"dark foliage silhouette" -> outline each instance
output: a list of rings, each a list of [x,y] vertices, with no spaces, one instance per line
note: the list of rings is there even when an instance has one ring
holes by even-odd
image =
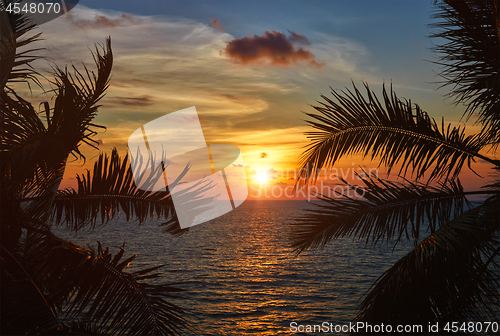
[[[91,172],[77,176],[78,189],[58,190],[68,158],[86,160],[81,150],[81,145],[98,146],[93,137],[101,126],[93,123],[99,107],[99,102],[107,90],[113,61],[110,38],[93,53],[96,71],[61,68],[55,67],[52,81],[54,104],[42,103],[40,113],[12,87],[14,82],[29,83],[41,86],[40,75],[30,64],[38,58],[39,49],[25,49],[40,38],[40,34],[32,34],[36,27],[22,14],[9,13],[4,10],[11,1],[5,0],[0,3],[1,61],[0,77],[1,139],[0,161],[1,233],[0,250],[1,272],[1,334],[101,334],[132,335],[176,335],[187,326],[186,313],[179,307],[169,302],[182,290],[171,284],[157,284],[158,272],[162,265],[134,272],[127,272],[127,266],[137,255],[126,257],[123,247],[114,255],[100,244],[95,248],[79,246],[69,241],[57,237],[52,231],[53,226],[64,226],[70,230],[91,229],[104,224],[122,212],[127,219],[135,219],[140,224],[149,219],[163,219],[166,230],[177,234],[185,232],[179,228],[169,192],[145,192],[134,186],[128,156],[122,157],[114,149],[110,156],[101,153]]]
[[[308,114],[313,131],[306,133],[312,141],[299,160],[303,173],[296,186],[303,186],[316,181],[321,168],[330,168],[342,157],[354,154],[378,161],[393,175],[395,171],[404,182],[395,182],[364,173],[359,175],[361,185],[351,185],[342,179],[345,186],[365,196],[358,198],[322,196],[316,207],[294,223],[291,237],[292,245],[298,253],[306,249],[323,246],[333,239],[344,237],[362,239],[371,244],[413,242],[413,248],[392,267],[379,277],[365,296],[355,320],[376,324],[422,324],[453,321],[497,321],[500,308],[499,279],[500,219],[500,161],[493,158],[500,141],[500,2],[493,1],[437,1],[434,17],[438,22],[432,25],[436,32],[431,36],[441,38],[442,44],[435,47],[439,59],[437,63],[444,67],[441,73],[442,85],[451,89],[448,95],[465,106],[464,119],[477,116],[477,124],[483,126],[480,133],[468,135],[464,126],[453,126],[442,121],[438,123],[417,105],[408,100],[399,99],[392,89],[388,92],[384,86],[380,101],[365,83],[365,95],[354,85],[354,90],[332,91],[332,98],[322,95],[324,101],[313,107],[316,111]],[[478,159],[487,162],[496,181],[471,191],[464,191],[459,180],[462,169],[470,169]],[[478,205],[469,202],[468,197],[481,194],[487,199]],[[428,237],[421,237],[423,227]]]

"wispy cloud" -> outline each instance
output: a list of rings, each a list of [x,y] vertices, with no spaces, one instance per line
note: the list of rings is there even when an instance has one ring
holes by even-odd
[[[136,107],[141,107],[150,106],[154,104],[154,98],[153,100],[151,96],[143,95],[145,96],[137,97],[126,97],[116,96],[108,98],[106,101],[107,104],[112,104],[115,106],[119,105],[117,106]]]
[[[127,25],[138,22],[138,17],[129,14],[123,13],[115,19],[96,13],[94,13],[87,18],[75,18],[72,12],[68,12],[65,17],[66,20],[70,21],[72,25],[85,29],[92,29],[113,28],[119,26]]]
[[[299,34],[292,31],[288,30],[289,34],[290,34],[288,39],[292,42],[295,43],[309,45],[312,43],[302,34]]]
[[[257,160],[265,147],[271,161],[294,164],[300,148],[305,142],[302,110],[308,109],[307,104],[317,99],[317,93],[328,89],[328,85],[337,86],[348,82],[352,74],[360,72],[357,68],[357,60],[364,55],[362,48],[346,40],[338,41],[327,36],[308,34],[309,39],[304,35],[290,31],[285,34],[270,32],[268,52],[274,55],[260,60],[269,63],[273,61],[291,65],[296,62],[298,66],[248,66],[238,62],[232,62],[219,53],[236,39],[227,32],[215,29],[210,24],[188,19],[157,16],[141,16],[118,12],[105,12],[79,6],[72,11],[72,16],[63,16],[43,25],[43,46],[51,52],[47,56],[61,66],[71,63],[80,68],[83,60],[91,70],[93,61],[89,50],[95,42],[103,42],[106,36],[111,36],[114,59],[111,83],[95,123],[107,126],[107,132],[99,134],[105,150],[115,146],[121,151],[125,151],[128,136],[141,125],[168,113],[196,105],[207,143],[231,143],[239,146],[244,156]],[[325,59],[325,65],[320,72],[308,63]],[[265,43],[255,41],[255,37],[249,37],[254,46]],[[276,47],[273,38],[282,42],[284,47]],[[275,50],[282,50],[282,60],[276,55]],[[352,72],[343,71],[343,67],[348,67]],[[96,153],[89,153],[87,157],[92,158]]]
[[[211,26],[217,30],[222,31],[224,31],[225,27],[225,26],[221,24],[218,18],[215,19],[211,20],[210,19],[211,25]]]

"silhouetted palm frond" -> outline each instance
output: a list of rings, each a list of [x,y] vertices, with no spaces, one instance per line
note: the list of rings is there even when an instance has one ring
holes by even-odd
[[[392,240],[395,245],[403,239],[417,242],[422,226],[427,226],[428,231],[433,232],[453,218],[461,215],[466,207],[470,205],[465,196],[469,194],[484,194],[489,192],[481,191],[465,192],[458,180],[441,184],[438,188],[422,184],[409,182],[405,184],[382,180],[374,176],[366,177],[359,175],[364,185],[351,185],[341,179],[348,188],[364,198],[355,198],[342,195],[338,198],[322,196],[315,205],[315,209],[307,210],[304,216],[298,219],[293,225],[291,237],[292,245],[298,253],[311,247],[323,246],[331,240],[347,236],[375,243]]]
[[[481,135],[466,135],[463,127],[445,126],[444,120],[440,128],[418,105],[412,106],[411,101],[401,101],[391,89],[390,95],[383,88],[383,97],[384,107],[365,83],[367,98],[362,95],[354,84],[354,91],[331,92],[337,102],[325,96],[321,96],[326,102],[312,107],[320,113],[306,113],[313,119],[307,122],[318,131],[306,133],[312,142],[303,153],[299,161],[302,170],[300,175],[306,182],[315,180],[321,169],[331,167],[342,157],[346,155],[360,154],[372,158],[380,158],[380,162],[388,167],[389,173],[394,166],[400,165],[399,174],[406,176],[408,169],[419,179],[430,169],[429,179],[457,177],[464,163],[470,166],[476,156],[495,164],[495,161],[479,154],[480,150],[489,143],[487,138]]]
[[[61,325],[52,306],[47,301],[42,290],[16,258],[5,246],[1,246],[0,255],[2,266],[1,304],[2,318],[1,330],[3,335],[20,334],[45,334],[58,329],[62,326]],[[5,267],[5,264],[9,264],[8,272]]]
[[[498,234],[498,221],[500,217],[500,206],[498,193],[481,205],[468,211],[441,227],[418,245],[379,278],[360,306],[360,312],[356,320],[370,323],[407,324],[439,321],[442,327],[448,321],[491,321],[496,319],[495,311],[490,310],[490,304],[500,305],[500,295],[498,291],[500,242]]]
[[[138,178],[144,183],[140,186],[136,186],[128,155],[122,158],[114,148],[110,156],[102,153],[95,163],[93,170],[76,177],[78,185],[77,190],[71,188],[58,191],[53,207],[53,219],[56,224],[66,223],[70,229],[77,231],[89,223],[93,229],[98,221],[103,224],[119,215],[121,211],[125,214],[127,221],[134,217],[141,223],[148,219],[165,217],[175,221],[175,212],[170,192],[166,191],[148,191],[155,182],[157,177],[162,175],[163,170],[161,165],[155,165],[153,173],[148,170],[146,178]],[[168,186],[173,189],[179,183],[190,167],[186,167],[182,174]]]
[[[58,138],[65,139],[65,146],[68,151],[74,155],[79,157],[85,159],[84,155],[79,151],[80,141],[96,148],[97,142],[91,138],[96,134],[92,127],[105,128],[102,126],[93,124],[92,121],[96,115],[99,107],[98,103],[103,97],[109,85],[110,75],[113,63],[113,57],[111,49],[111,39],[108,37],[104,46],[101,46],[102,52],[96,47],[96,53],[93,53],[94,60],[97,67],[97,74],[88,70],[84,65],[85,71],[84,75],[73,65],[73,75],[65,69],[55,68],[55,75],[53,83],[56,87],[57,96],[52,114],[48,119],[48,123],[47,132],[56,135]],[[50,113],[46,106],[46,116]]]
[[[465,164],[470,168],[475,159],[481,159],[492,164],[498,173],[500,161],[480,154],[481,149],[495,150],[500,143],[500,0],[444,0],[435,2],[439,5],[434,17],[442,20],[432,26],[438,30],[433,36],[441,42],[434,49],[439,55],[439,64],[443,66],[443,84],[452,86],[449,96],[466,105],[465,116],[477,115],[484,129],[478,134],[466,135],[463,127],[439,125],[416,105],[398,99],[393,90],[388,94],[384,87],[382,104],[365,84],[367,95],[362,95],[355,86],[353,91],[333,91],[334,101],[322,95],[325,102],[313,107],[318,112],[306,114],[314,120],[308,122],[316,131],[307,133],[312,141],[300,158],[301,179],[296,186],[316,181],[321,169],[331,167],[341,158],[351,153],[378,160],[390,170],[397,168],[401,177],[427,178],[427,184],[409,182],[405,185],[372,178],[362,178],[364,186],[346,186],[365,198],[336,198],[322,197],[322,202],[295,223],[291,239],[297,253],[311,247],[322,246],[332,239],[348,236],[375,243],[385,240],[397,243],[403,238],[415,241],[415,247],[379,278],[362,303],[356,320],[373,325],[422,325],[426,334],[428,323],[439,322],[442,329],[446,322],[459,322],[497,320],[500,303],[500,256],[500,179],[476,191],[464,192],[457,177]],[[487,200],[475,208],[465,211],[468,194],[489,194]],[[428,226],[429,236],[417,244],[422,225]],[[437,187],[429,184],[433,179],[440,182]],[[374,334],[366,330],[360,334]]]
[[[455,103],[464,103],[466,107],[465,114],[468,118],[475,114],[478,116],[478,121],[487,127],[490,131],[495,132],[496,142],[500,141],[500,27],[500,2],[496,0],[474,0],[460,1],[444,0],[439,2],[433,18],[440,20],[430,26],[437,31],[431,37],[442,38],[448,41],[434,47],[440,60],[436,63],[442,66],[444,70],[439,74],[444,78],[443,86],[450,86],[451,90],[447,95],[455,98]]]
[[[109,78],[113,60],[110,44],[109,37],[101,52],[97,47],[94,57],[97,68],[97,74],[85,68],[85,76],[74,67],[74,76],[56,67],[54,83],[57,95],[53,109],[50,109],[48,102],[44,104],[46,123],[46,127],[40,118],[40,114],[34,109],[32,105],[11,90],[2,91],[2,108],[3,122],[9,127],[3,131],[2,146],[2,152],[6,154],[3,160],[7,165],[12,161],[42,159],[52,166],[61,165],[66,159],[70,153],[84,158],[79,149],[81,141],[92,146],[97,143],[90,138],[95,134],[93,127],[103,127],[91,123],[98,110],[98,104],[109,84]],[[25,163],[27,167],[36,167],[39,161]]]
[[[68,323],[74,321],[92,321],[93,329],[101,334],[160,335],[176,335],[186,324],[182,308],[165,301],[176,297],[182,290],[167,284],[149,284],[145,281],[159,278],[160,274],[154,272],[163,265],[129,273],[124,270],[138,255],[134,255],[124,259],[124,249],[114,256],[99,244],[96,250],[78,246],[66,240],[61,239],[48,232],[36,232],[28,231],[23,248],[23,259],[29,261],[30,272],[41,285],[47,301],[62,320]]]
[[[37,27],[22,13],[6,12],[7,5],[17,2],[13,0],[1,0],[0,5],[0,91],[2,91],[8,82],[27,82],[31,80],[38,85],[42,86],[37,78],[40,74],[31,67],[30,63],[35,60],[42,57],[32,54],[41,48],[21,51],[18,49],[37,41],[42,33],[40,33],[27,37],[25,35]]]
[[[34,27],[21,10],[19,15],[0,10],[1,55],[0,100],[1,117],[0,138],[0,201],[1,323],[2,333],[15,334],[72,334],[80,332],[124,335],[176,335],[186,326],[183,310],[169,302],[180,290],[170,285],[148,284],[147,281],[159,278],[158,266],[128,274],[124,269],[135,256],[122,260],[123,249],[114,257],[99,245],[97,250],[87,249],[58,238],[51,233],[50,216],[58,224],[75,220],[67,226],[75,230],[90,222],[92,229],[100,219],[103,224],[122,210],[128,219],[135,218],[142,222],[147,218],[165,216],[170,229],[176,233],[183,232],[178,227],[169,192],[151,192],[139,190],[134,184],[127,157],[121,160],[115,149],[110,158],[101,155],[92,172],[78,177],[79,190],[58,191],[69,155],[86,160],[79,148],[83,142],[95,148],[97,143],[93,138],[96,126],[92,121],[108,86],[113,59],[110,39],[93,54],[97,69],[96,74],[86,68],[81,72],[74,66],[71,72],[55,66],[53,84],[56,101],[52,109],[47,101],[41,104],[41,114],[9,86],[8,82],[36,80],[36,73],[29,66],[36,57],[29,56],[32,50],[22,52],[17,49],[37,40],[38,35],[26,38],[22,37]],[[0,3],[2,9],[15,1],[5,0]],[[175,186],[184,173],[170,186]],[[161,174],[159,166],[155,174]],[[150,182],[146,176],[144,183]]]
[[[15,207],[19,200],[30,197],[31,201],[25,211],[34,218],[45,219],[50,213],[50,207],[63,176],[66,160],[70,154],[84,158],[79,149],[81,142],[94,146],[91,137],[96,133],[90,128],[103,127],[91,123],[97,112],[98,104],[108,86],[113,57],[110,47],[109,38],[102,50],[96,49],[94,56],[97,67],[97,75],[85,68],[86,77],[75,68],[74,76],[57,68],[54,83],[57,87],[57,96],[53,110],[49,109],[48,102],[44,104],[46,120],[46,126],[31,104],[9,89],[1,92],[2,98],[1,110],[2,114],[2,146],[0,153],[0,164],[5,201],[11,199],[15,203],[5,205],[9,208]]]

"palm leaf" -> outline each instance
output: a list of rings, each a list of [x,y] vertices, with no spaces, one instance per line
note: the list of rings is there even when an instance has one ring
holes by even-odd
[[[10,90],[0,92],[2,96],[2,123],[6,126],[1,129],[2,139],[2,148],[0,152],[3,191],[5,191],[5,200],[12,200],[13,203],[2,203],[9,208],[16,207],[20,199],[30,198],[32,200],[26,210],[33,218],[44,219],[51,213],[51,206],[63,175],[66,161],[70,152],[76,157],[84,158],[79,149],[81,141],[95,147],[91,138],[96,133],[91,128],[100,126],[91,123],[97,111],[99,101],[102,97],[109,84],[109,77],[113,59],[110,47],[110,41],[108,38],[102,52],[98,48],[93,55],[97,66],[97,75],[85,68],[85,77],[76,68],[73,75],[56,68],[56,77],[54,81],[58,94],[53,111],[45,103],[46,126],[32,105]]]
[[[146,281],[159,278],[160,274],[154,272],[163,265],[129,273],[124,270],[138,255],[125,258],[123,248],[114,256],[99,244],[96,250],[82,247],[61,239],[48,232],[28,232],[22,257],[29,261],[30,271],[42,288],[47,300],[63,321],[72,322],[92,321],[94,329],[101,334],[162,335],[175,335],[186,326],[183,310],[168,301],[177,297],[182,290],[169,284],[150,284]]]
[[[98,108],[98,104],[109,84],[109,78],[113,60],[109,39],[106,39],[106,46],[102,48],[102,52],[97,49],[93,55],[97,66],[97,74],[90,71],[85,67],[85,76],[74,67],[74,76],[56,67],[54,83],[57,96],[53,110],[49,108],[48,103],[44,104],[47,126],[45,126],[33,106],[11,90],[2,93],[2,107],[3,121],[7,128],[2,130],[2,144],[3,164],[8,164],[13,161],[28,158],[42,158],[51,165],[55,166],[63,164],[70,153],[84,158],[79,149],[81,142],[87,143],[93,146],[96,142],[90,138],[96,134],[92,127],[103,127],[92,123]],[[31,163],[25,162],[28,167],[36,167],[38,162]]]
[[[500,206],[498,194],[488,199],[484,204],[466,212],[440,228],[425,239],[379,278],[360,306],[360,312],[355,320],[371,323],[401,324],[430,323],[438,321],[444,327],[444,322],[455,321],[479,321],[496,320],[496,314],[492,306],[500,307],[499,281],[498,274],[499,268],[498,257],[500,248],[498,219],[500,215]]]
[[[31,22],[29,18],[22,13],[6,12],[7,5],[17,2],[13,0],[1,0],[0,5],[0,91],[2,91],[8,82],[25,82],[32,81],[41,87],[41,84],[37,78],[40,74],[31,67],[30,62],[43,58],[32,53],[43,49],[31,49],[23,51],[19,51],[18,49],[30,44],[39,40],[40,33],[28,37],[24,37],[37,26]]]
[[[436,31],[431,37],[443,39],[447,41],[432,48],[438,55],[439,59],[436,63],[444,67],[440,75],[443,79],[442,86],[450,86],[451,90],[448,96],[453,97],[456,103],[463,103],[467,106],[464,115],[468,118],[477,113],[479,122],[486,126],[493,133],[496,143],[500,140],[498,131],[500,127],[500,53],[500,3],[496,0],[485,1],[481,0],[455,1],[445,0],[439,2],[434,14],[434,18],[439,20],[430,26]]]
[[[429,231],[433,232],[453,218],[461,215],[470,204],[466,199],[466,195],[473,194],[487,194],[491,191],[481,191],[465,192],[458,180],[434,187],[418,183],[407,182],[407,184],[385,181],[374,176],[359,176],[364,185],[351,185],[344,181],[347,188],[364,197],[358,199],[345,196],[339,197],[320,196],[321,202],[315,203],[315,209],[307,210],[304,216],[297,219],[293,226],[291,236],[292,245],[298,253],[312,247],[323,246],[333,239],[341,238],[346,236],[365,240],[374,244],[385,241],[392,241],[396,246],[401,240],[418,241],[421,228],[425,225]]]
[[[89,70],[84,65],[85,73],[81,73],[77,68],[73,66],[73,75],[65,69],[55,68],[54,78],[53,83],[56,87],[57,96],[52,115],[48,120],[47,132],[54,135],[60,139],[64,139],[64,146],[67,152],[84,159],[85,158],[79,149],[80,143],[83,142],[95,148],[97,143],[92,137],[97,133],[91,127],[105,128],[102,126],[91,123],[96,114],[99,106],[98,103],[103,97],[106,91],[109,86],[110,74],[113,62],[113,57],[111,49],[111,41],[108,37],[104,46],[101,46],[102,52],[96,46],[96,51],[93,55],[95,63],[97,67],[97,74]],[[47,116],[50,111],[46,111]]]
[[[2,334],[41,334],[53,332],[61,327],[61,323],[57,320],[56,315],[44,296],[41,290],[30,275],[18,261],[15,256],[11,253],[3,246],[1,246],[0,259],[2,261],[1,280],[1,309],[2,315],[1,326]]]
[[[114,148],[110,156],[101,154],[95,164],[93,170],[81,175],[77,175],[78,190],[71,188],[59,191],[54,201],[53,208],[53,220],[56,225],[65,223],[68,228],[76,231],[88,225],[92,228],[98,223],[103,225],[123,212],[127,220],[134,218],[141,223],[148,219],[159,218],[164,218],[168,221],[161,224],[167,232],[178,235],[187,231],[189,229],[180,229],[170,191],[148,191],[156,181],[158,176],[162,176],[163,170],[162,165],[157,165],[152,172],[148,171],[142,173],[138,180],[142,181],[142,185],[136,186],[134,182],[134,173],[131,168],[128,155],[122,158]],[[177,200],[189,202],[193,212],[192,216],[203,210],[203,205],[210,202],[211,198],[199,197],[202,193],[212,186],[201,181],[190,188],[183,189]],[[188,165],[184,170],[168,187],[173,190],[181,181],[189,169]],[[139,164],[135,171],[142,171]]]
[[[499,163],[478,153],[489,142],[482,134],[466,136],[464,128],[447,126],[442,123],[441,127],[417,105],[413,106],[411,101],[401,101],[391,89],[390,95],[383,88],[383,97],[384,107],[366,83],[367,100],[354,85],[354,91],[331,92],[337,102],[325,96],[320,96],[327,102],[313,107],[318,113],[306,113],[313,119],[307,122],[318,131],[306,133],[312,142],[303,153],[299,161],[302,182],[315,181],[322,168],[331,168],[342,156],[359,154],[372,159],[379,157],[381,164],[387,165],[389,173],[396,166],[400,165],[399,174],[406,176],[409,169],[418,179],[423,177],[425,172],[430,171],[428,179],[457,177],[463,165],[467,164],[469,168],[475,157],[497,164]]]
[[[135,256],[122,260],[124,253],[123,249],[115,256],[98,246],[97,250],[83,248],[54,236],[50,231],[49,216],[53,215],[57,224],[74,219],[73,228],[79,228],[87,222],[94,226],[99,217],[103,224],[121,210],[142,222],[148,217],[164,215],[168,220],[167,224],[174,228],[169,194],[141,192],[133,185],[127,159],[121,160],[114,151],[110,162],[102,155],[93,175],[81,176],[78,190],[57,191],[69,155],[86,160],[79,148],[83,142],[95,148],[97,143],[93,139],[95,128],[103,127],[92,123],[102,98],[108,86],[113,59],[109,37],[104,46],[93,54],[97,69],[96,74],[85,67],[81,73],[74,65],[71,70],[54,67],[53,91],[56,97],[53,108],[43,102],[41,113],[8,86],[8,82],[35,80],[37,74],[29,65],[36,57],[31,55],[34,50],[19,51],[40,36],[24,37],[34,27],[24,15],[7,14],[1,10],[14,1],[6,0],[0,2],[1,63],[0,75],[1,141],[0,151],[1,247],[2,332],[36,334],[71,333],[83,331],[114,334],[176,335],[186,324],[183,310],[168,302],[181,290],[170,285],[149,284],[148,281],[157,279],[159,266],[132,273],[123,271]]]

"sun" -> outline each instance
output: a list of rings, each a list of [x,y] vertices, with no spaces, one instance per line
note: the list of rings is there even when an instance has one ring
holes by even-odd
[[[257,178],[258,181],[262,184],[268,181],[268,175],[265,171],[261,171],[263,172],[258,173],[256,178]]]

